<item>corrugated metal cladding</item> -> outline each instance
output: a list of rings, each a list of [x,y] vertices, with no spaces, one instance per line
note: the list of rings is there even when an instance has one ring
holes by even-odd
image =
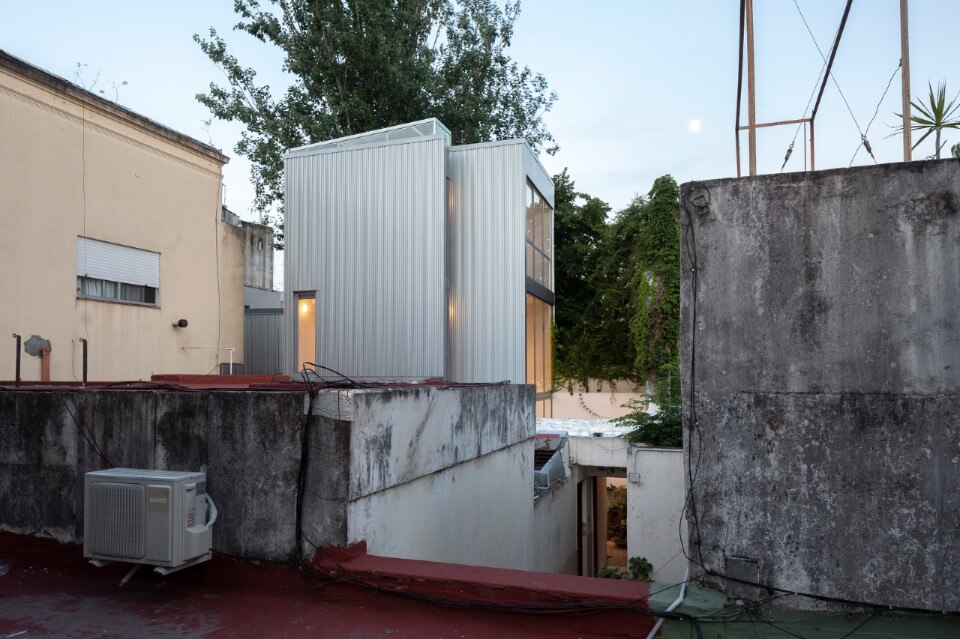
[[[487,382],[507,380],[517,383],[525,383],[525,182],[524,159],[525,146],[521,141],[452,147],[449,153],[451,182],[450,191],[451,257],[450,333],[451,355],[450,377],[454,382]]]
[[[446,197],[445,144],[443,135],[427,138],[321,150],[309,155],[296,154],[285,157],[285,226],[287,240],[285,266],[285,308],[296,309],[296,292],[316,291],[316,361],[348,375],[385,378],[444,377],[447,315],[445,281],[445,233]],[[297,313],[291,311],[285,321],[287,372],[295,372]]]
[[[244,315],[244,346],[243,373],[248,374],[280,374],[284,372],[283,331],[284,314],[283,309],[246,309]]]
[[[79,236],[77,236],[77,246],[76,273],[77,275],[141,286],[159,287],[159,253]]]

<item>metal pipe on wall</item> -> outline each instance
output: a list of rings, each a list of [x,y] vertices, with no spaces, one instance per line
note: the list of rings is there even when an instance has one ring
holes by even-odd
[[[14,336],[16,344],[15,367],[15,386],[19,388],[21,380],[21,343],[22,339],[19,334],[13,333],[13,338]]]
[[[88,376],[88,340],[84,338],[79,338],[82,345],[82,382],[84,386],[86,385]]]

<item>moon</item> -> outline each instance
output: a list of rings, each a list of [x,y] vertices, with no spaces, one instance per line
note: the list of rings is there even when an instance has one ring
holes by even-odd
[[[695,133],[700,131],[701,126],[701,121],[698,119],[691,119],[688,124],[690,131]]]

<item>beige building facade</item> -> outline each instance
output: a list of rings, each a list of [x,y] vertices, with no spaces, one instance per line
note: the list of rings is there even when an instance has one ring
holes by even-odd
[[[0,380],[14,379],[14,332],[32,347],[49,342],[49,374],[51,381],[79,381],[82,375],[82,339],[87,340],[89,381],[148,380],[152,374],[215,374],[232,357],[238,365],[243,359],[243,263],[242,230],[221,221],[222,166],[229,160],[218,150],[176,132],[0,51],[0,312]],[[41,380],[42,361],[23,349],[20,374],[24,380]],[[186,327],[173,326],[186,319]]]

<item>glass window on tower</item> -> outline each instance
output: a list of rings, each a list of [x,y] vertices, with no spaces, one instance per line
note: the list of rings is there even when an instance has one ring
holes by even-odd
[[[316,302],[315,293],[297,293],[297,359],[296,366],[298,371],[302,370],[306,362],[316,362]]]
[[[536,396],[536,416],[541,417],[552,417],[553,365],[552,367],[552,315],[553,307],[545,301],[528,293],[526,299],[526,383],[535,386]]]

